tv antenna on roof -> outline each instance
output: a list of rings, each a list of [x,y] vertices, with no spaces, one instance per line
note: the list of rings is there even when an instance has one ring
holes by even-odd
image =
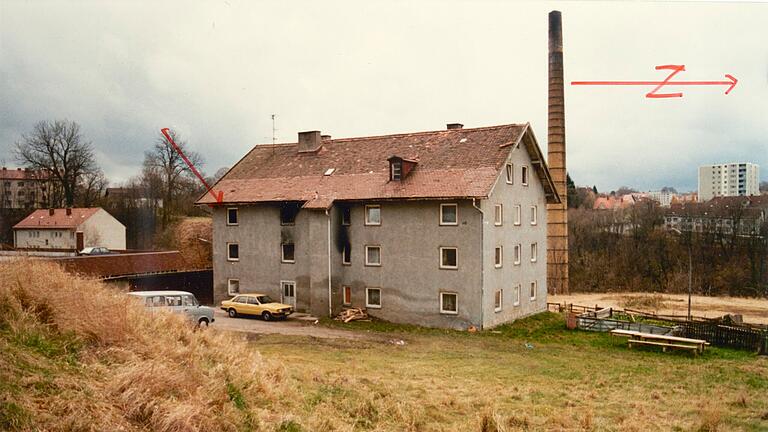
[[[275,126],[276,114],[272,114],[271,116],[272,122],[272,143],[273,145],[276,144],[276,130],[277,130]]]

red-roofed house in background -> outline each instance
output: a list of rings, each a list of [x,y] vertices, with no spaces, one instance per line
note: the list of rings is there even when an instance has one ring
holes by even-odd
[[[13,169],[2,167],[0,170],[0,209],[15,209],[38,208],[46,206],[50,195],[51,183],[47,180],[48,178],[44,172],[21,168]]]
[[[490,327],[546,310],[547,280],[547,204],[561,202],[529,123],[465,129],[459,124],[449,124],[447,130],[335,140],[316,131],[299,133],[298,144],[257,145],[212,188],[224,194],[220,204],[207,193],[197,202],[213,207],[214,298],[217,302],[241,292],[260,292],[317,315],[335,314],[347,306],[367,308],[369,314],[391,321],[447,328]]]
[[[124,250],[126,246],[125,226],[102,208],[60,208],[58,209],[40,209],[33,212],[13,227],[14,231],[14,244],[17,250],[27,250],[61,252],[75,252],[89,246],[101,246],[114,250]]]

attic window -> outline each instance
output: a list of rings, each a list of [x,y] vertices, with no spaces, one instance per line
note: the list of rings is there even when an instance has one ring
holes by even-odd
[[[417,161],[415,160],[407,159],[397,156],[393,156],[388,159],[390,166],[390,181],[399,181],[407,177],[411,171],[416,167]]]
[[[335,171],[337,169],[333,168],[329,168],[324,172],[324,176],[328,176],[332,175]]]
[[[402,176],[402,161],[394,161],[390,163],[391,171],[391,180],[401,180]]]

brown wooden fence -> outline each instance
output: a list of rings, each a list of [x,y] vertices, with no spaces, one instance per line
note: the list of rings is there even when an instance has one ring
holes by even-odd
[[[757,352],[761,354],[768,355],[768,332],[753,328],[742,326],[725,325],[712,322],[682,322],[678,324],[679,326],[679,332],[681,336],[686,337],[706,340],[715,346],[749,350]]]

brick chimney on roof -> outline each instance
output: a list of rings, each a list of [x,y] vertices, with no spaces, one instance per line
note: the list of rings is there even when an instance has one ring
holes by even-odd
[[[321,131],[308,131],[306,132],[298,132],[298,152],[301,153],[315,152],[315,151],[319,150],[322,144]]]
[[[55,209],[51,208],[49,210],[49,216],[54,216],[55,212]]]
[[[67,216],[71,216],[72,214],[72,208],[66,208],[66,214]]]
[[[560,11],[551,11],[549,17],[548,118],[548,164],[552,179],[560,198],[560,204],[547,204],[547,230],[548,234],[547,251],[547,264],[548,292],[556,294],[569,294],[567,205],[565,124],[564,105],[564,76],[563,59],[562,20]]]

